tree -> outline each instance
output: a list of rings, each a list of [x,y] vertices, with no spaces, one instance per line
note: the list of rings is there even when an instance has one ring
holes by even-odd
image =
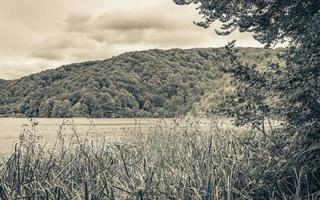
[[[84,95],[82,102],[82,104],[86,109],[86,113],[90,116],[95,108],[95,105],[97,105],[95,97],[92,93],[88,92],[87,91]]]
[[[200,96],[212,89],[211,81],[220,79],[221,72],[217,70],[225,61],[223,54],[223,48],[219,49],[206,48],[185,50],[178,49],[166,50],[152,50],[129,53],[103,61],[91,62],[67,65],[56,69],[45,71],[19,79],[7,81],[0,81],[0,113],[7,115],[21,114],[31,117],[51,117],[55,101],[69,100],[73,117],[129,117],[124,115],[128,112],[120,112],[126,107],[130,108],[133,113],[143,117],[152,116],[159,106],[165,109],[160,117],[172,117],[186,114],[193,104],[200,100]],[[240,54],[247,54],[240,59],[248,59],[254,60],[258,59],[250,54],[254,49],[240,49]],[[57,106],[53,114],[57,114]],[[276,51],[270,51],[273,56]],[[111,98],[107,96],[103,94],[109,94]]]
[[[283,41],[288,42],[288,48],[280,57],[285,60],[284,66],[272,65],[268,75],[269,79],[263,88],[270,91],[271,89],[273,95],[279,98],[278,104],[271,107],[270,112],[287,123],[287,127],[293,127],[292,132],[299,132],[304,134],[304,142],[308,145],[320,140],[320,66],[320,4],[318,0],[307,0],[303,1],[297,0],[286,1],[272,0],[240,0],[236,1],[204,0],[174,0],[177,4],[182,5],[197,3],[200,14],[204,16],[204,21],[198,22],[196,24],[206,28],[219,19],[222,23],[221,29],[215,31],[221,35],[228,35],[237,29],[241,32],[249,32],[253,33],[255,39],[269,47]],[[264,76],[255,69],[255,72],[257,76]]]
[[[262,71],[251,65],[241,62],[236,54],[233,42],[226,46],[227,54],[230,64],[222,69],[232,76],[236,87],[235,93],[229,96],[222,105],[222,110],[226,111],[228,115],[236,117],[238,124],[241,125],[249,123],[269,137],[276,144],[272,151],[278,152],[275,156],[285,157],[287,162],[283,165],[282,172],[274,172],[274,177],[285,181],[286,187],[291,192],[297,192],[307,196],[312,192],[319,193],[320,185],[318,181],[320,177],[319,158],[320,152],[319,148],[320,138],[320,4],[319,0],[223,0],[173,0],[180,5],[184,5],[194,3],[198,5],[198,10],[205,20],[195,23],[207,29],[214,22],[219,20],[222,24],[221,28],[215,31],[221,35],[227,35],[238,29],[241,32],[251,32],[256,40],[265,45],[265,49],[271,47],[281,42],[288,42],[288,47],[278,56],[284,60],[285,64],[272,63],[267,70]],[[276,142],[270,135],[265,134],[264,125],[264,117],[272,116],[283,122],[282,138],[278,137]],[[298,171],[306,180],[298,182],[301,186],[298,191],[292,186],[296,183],[293,179]],[[278,145],[287,138],[294,139],[286,144],[284,148]],[[279,180],[272,188],[278,188],[283,186]],[[279,198],[282,193],[280,189]]]
[[[84,106],[79,102],[76,103],[76,104],[72,106],[71,111],[72,115],[75,116],[86,116],[87,114]]]
[[[100,103],[103,114],[103,117],[110,117],[112,116],[112,112],[114,111],[115,102],[112,96],[108,93],[101,93],[100,96],[99,105]]]
[[[5,92],[0,91],[1,92],[0,95],[0,115],[1,115],[6,113],[5,105],[7,101],[7,97]],[[1,78],[0,80],[0,85],[1,83]],[[1,87],[0,90],[2,89]]]
[[[81,93],[78,91],[73,92],[71,95],[70,94],[69,100],[72,106],[76,104],[81,98]]]
[[[55,105],[54,106],[55,101],[53,97],[53,99],[50,98],[42,102],[41,103],[39,109],[39,116],[42,117],[51,117],[52,115],[52,111]]]
[[[58,100],[54,102],[56,103],[55,104],[52,110],[52,116],[55,117],[71,117],[72,115],[71,110],[70,112],[71,106],[71,105],[69,101],[67,100],[60,101]]]

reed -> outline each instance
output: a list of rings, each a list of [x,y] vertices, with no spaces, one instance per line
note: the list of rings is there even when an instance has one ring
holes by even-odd
[[[212,126],[211,131],[202,131],[197,121],[190,121],[189,123],[177,124],[172,127],[161,124],[145,133],[141,132],[137,128],[133,133],[136,139],[128,143],[109,142],[104,139],[92,140],[86,135],[79,134],[75,128],[71,138],[63,135],[62,127],[53,146],[49,148],[39,142],[37,130],[23,132],[11,155],[2,161],[0,167],[0,199],[187,199],[286,199],[319,199],[319,159],[316,155],[319,150],[319,146],[312,147],[306,152],[297,153],[294,139],[290,138],[283,139],[280,134],[271,136],[276,139],[277,144],[251,130],[227,128],[222,129],[217,125]]]

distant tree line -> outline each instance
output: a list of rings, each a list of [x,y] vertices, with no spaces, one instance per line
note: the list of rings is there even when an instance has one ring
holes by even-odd
[[[199,102],[202,96],[211,89],[213,79],[216,84],[223,74],[218,68],[226,64],[227,60],[223,56],[225,49],[193,49],[189,50],[173,49],[171,50],[153,50],[127,53],[102,61],[94,61],[68,65],[34,74],[15,80],[8,81],[0,80],[0,115],[5,116],[50,117],[95,117],[99,118],[106,117],[173,117],[186,114],[193,106],[195,102]],[[239,49],[239,56],[243,59],[254,62],[266,62],[276,56],[276,51],[250,48]],[[222,83],[217,87],[224,87]]]

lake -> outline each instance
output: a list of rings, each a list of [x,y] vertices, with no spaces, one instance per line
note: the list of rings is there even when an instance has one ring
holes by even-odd
[[[41,137],[41,142],[50,144],[54,142],[59,132],[61,132],[66,136],[73,134],[75,130],[79,135],[86,134],[92,139],[102,137],[111,142],[128,142],[133,136],[135,132],[146,132],[159,126],[172,127],[183,124],[192,123],[186,119],[167,119],[145,118],[134,118],[100,119],[78,118],[69,119],[53,118],[36,118],[32,119],[22,118],[0,118],[0,155],[5,155],[11,152],[14,146],[19,140],[19,135],[23,132],[28,132],[32,133],[34,132]],[[198,120],[201,129],[208,130],[212,127],[212,123],[215,123],[210,119],[202,118]],[[230,126],[230,122],[225,119],[223,120],[219,120],[220,125],[225,126]]]

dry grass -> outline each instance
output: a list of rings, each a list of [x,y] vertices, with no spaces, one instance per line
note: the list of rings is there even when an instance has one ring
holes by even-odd
[[[320,199],[319,184],[319,146],[310,147],[308,151],[297,153],[294,138],[286,139],[276,136],[272,136],[278,142],[271,142],[269,138],[264,137],[251,130],[239,132],[232,129],[222,129],[216,124],[210,131],[202,132],[197,121],[190,121],[190,123],[168,127],[161,125],[144,134],[136,130],[136,140],[130,143],[112,143],[105,140],[91,140],[85,135],[80,135],[75,131],[70,139],[64,138],[62,128],[52,149],[39,144],[37,133],[33,126],[22,134],[12,154],[0,164],[0,199],[206,199]]]

